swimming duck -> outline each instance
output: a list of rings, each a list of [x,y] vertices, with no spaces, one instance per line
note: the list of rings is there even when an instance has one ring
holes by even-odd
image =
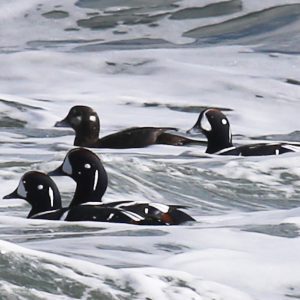
[[[106,136],[102,138],[99,138],[100,126],[99,118],[96,112],[91,108],[87,106],[78,105],[72,107],[65,118],[55,124],[55,127],[70,127],[75,130],[75,136],[74,145],[77,146],[93,148],[113,148],[117,149],[134,148],[140,148],[155,144],[163,144],[179,146],[196,143],[204,144],[203,142],[165,132],[171,130],[176,130],[176,128],[168,127],[135,127],[126,129]]]
[[[63,208],[61,202],[61,197],[58,189],[55,183],[48,175],[41,172],[33,171],[29,171],[22,176],[16,189],[10,194],[3,197],[3,199],[19,198],[27,201],[32,207],[27,217],[31,219],[63,220],[68,221],[94,221],[103,222],[124,223],[146,225],[156,225],[161,223],[154,220],[146,219],[137,214],[119,208],[94,205],[90,203]]]
[[[96,203],[103,206],[120,208],[137,214],[147,219],[155,219],[163,224],[170,225],[177,225],[189,221],[196,221],[190,216],[179,208],[185,208],[184,206],[176,205],[167,205],[159,203],[155,203],[140,201],[132,201],[128,200],[105,203],[102,202],[102,197],[107,189],[107,174],[100,159],[96,154],[89,150],[84,148],[75,148],[68,152],[61,166],[48,174],[52,176],[59,175],[57,176],[65,175],[71,177],[76,183],[76,188],[73,199],[70,204],[71,207],[84,203]]]
[[[239,146],[234,146],[232,142],[232,137],[229,120],[227,118],[219,109],[209,108],[201,112],[196,123],[187,133],[197,133],[202,132],[207,138],[208,143],[207,146],[206,153],[212,154],[227,155],[250,156],[277,155],[289,152],[295,152],[297,148],[293,145],[286,143],[262,143],[250,144]]]

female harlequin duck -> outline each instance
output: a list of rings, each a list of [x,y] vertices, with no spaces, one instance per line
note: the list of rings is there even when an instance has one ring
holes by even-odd
[[[164,127],[135,127],[123,130],[99,139],[100,123],[97,113],[91,108],[87,106],[73,106],[70,110],[67,116],[62,120],[56,123],[54,127],[72,127],[75,131],[75,136],[74,145],[77,146],[95,148],[113,148],[117,149],[134,148],[140,148],[155,144],[165,144],[179,146],[195,143],[204,143],[199,141],[190,139],[185,137],[165,132],[171,130],[176,130],[176,128]]]
[[[188,131],[188,133],[192,133],[201,132],[207,137],[208,142],[206,152],[210,154],[229,155],[252,156],[273,155],[277,155],[282,154],[288,152],[295,152],[298,148],[287,143],[261,143],[238,146],[238,147],[233,146],[232,141],[232,136],[228,119],[226,117],[219,109],[207,109],[201,112],[197,121],[193,128]]]
[[[97,155],[89,150],[84,148],[77,148],[69,151],[66,156],[62,165],[55,170],[47,174],[52,175],[66,175],[71,177],[77,184],[73,199],[70,205],[72,207],[85,203],[92,203],[107,207],[111,207],[120,208],[137,214],[147,219],[157,220],[163,225],[177,225],[189,221],[195,221],[192,217],[179,209],[180,208],[185,208],[182,206],[170,205],[165,205],[160,203],[156,203],[135,201],[120,201],[105,203],[101,202],[107,187],[107,174],[103,166],[101,161]]]
[[[102,206],[84,204],[70,207],[68,208],[63,208],[61,202],[61,197],[58,188],[52,179],[47,175],[43,173],[35,171],[30,171],[23,175],[16,190],[8,195],[4,196],[4,199],[19,198],[26,200],[32,207],[27,217],[33,219],[61,220],[70,221],[92,221],[105,222],[124,223],[146,225],[157,225],[162,223],[155,220],[148,220],[137,214],[119,208],[111,207],[100,207]]]

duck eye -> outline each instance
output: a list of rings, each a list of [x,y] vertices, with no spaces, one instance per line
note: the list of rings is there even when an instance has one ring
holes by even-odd
[[[86,169],[90,169],[91,167],[91,165],[87,163],[87,164],[84,165],[85,170]]]
[[[42,190],[44,186],[40,184],[40,185],[37,186],[38,191],[39,190]]]
[[[221,121],[223,125],[226,125],[228,123],[226,119],[222,119],[222,121]]]

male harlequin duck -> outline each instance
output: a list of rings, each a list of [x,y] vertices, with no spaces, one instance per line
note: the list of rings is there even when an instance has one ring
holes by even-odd
[[[96,154],[85,148],[77,148],[69,151],[66,156],[62,165],[55,170],[47,174],[52,175],[66,175],[72,178],[77,184],[73,199],[70,205],[72,207],[84,203],[97,203],[102,206],[120,208],[137,214],[147,219],[157,220],[163,225],[177,225],[189,221],[195,221],[192,217],[179,209],[180,208],[184,208],[183,206],[169,205],[165,205],[160,203],[156,203],[135,201],[120,201],[105,203],[101,202],[107,187],[107,175],[100,159]]]
[[[92,221],[105,222],[124,223],[146,225],[156,225],[161,223],[154,220],[148,220],[137,214],[122,209],[111,207],[103,207],[95,205],[90,205],[86,204],[74,206],[67,208],[63,208],[61,202],[61,197],[58,188],[52,179],[47,175],[43,173],[35,171],[30,171],[23,175],[16,190],[10,194],[3,197],[3,199],[20,198],[26,200],[32,207],[27,217],[33,219],[61,220],[70,221]]]
[[[232,136],[229,122],[227,118],[220,110],[211,108],[212,109],[207,109],[201,112],[197,121],[193,128],[188,131],[188,133],[193,133],[202,132],[207,138],[208,142],[206,152],[210,154],[229,155],[252,156],[273,155],[277,155],[282,154],[288,152],[293,152],[297,150],[297,147],[294,146],[287,143],[261,143],[238,146],[238,147],[233,146],[232,141]]]
[[[73,106],[70,110],[67,116],[62,120],[56,123],[54,127],[72,127],[75,131],[75,136],[74,145],[78,146],[94,148],[113,148],[117,149],[134,148],[140,148],[155,144],[163,144],[179,146],[195,143],[203,144],[203,142],[191,139],[181,136],[165,132],[171,130],[176,130],[176,128],[166,127],[135,127],[127,129],[111,134],[99,139],[100,123],[97,113],[91,108],[87,106]]]

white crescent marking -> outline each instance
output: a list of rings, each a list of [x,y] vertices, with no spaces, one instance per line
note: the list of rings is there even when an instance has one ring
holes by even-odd
[[[17,191],[17,193],[21,196],[25,198],[27,197],[27,192],[24,185],[22,181],[20,181]]]
[[[72,175],[72,167],[70,163],[70,162],[68,155],[65,159],[65,160],[62,167],[63,172],[64,172],[69,175]]]
[[[211,125],[208,119],[206,114],[208,113],[206,112],[205,112],[202,117],[200,124],[201,124],[201,128],[205,130],[206,131],[211,131],[212,129]]]

